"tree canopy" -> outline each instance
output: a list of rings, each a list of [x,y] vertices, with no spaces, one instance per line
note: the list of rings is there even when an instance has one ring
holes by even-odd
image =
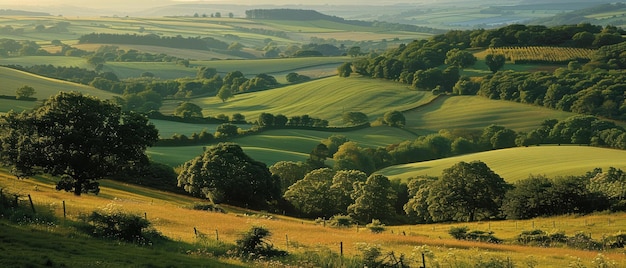
[[[149,162],[144,152],[147,147],[153,145],[158,138],[158,132],[146,117],[133,113],[122,113],[120,107],[109,101],[103,101],[95,97],[86,96],[76,92],[62,92],[47,100],[39,107],[30,112],[10,113],[0,118],[0,146],[0,162],[11,167],[11,172],[19,178],[27,177],[41,172],[62,177],[57,186],[58,190],[73,191],[76,196],[88,191],[97,193],[99,189],[97,180],[127,169],[137,168]]]
[[[178,186],[195,196],[210,198],[215,203],[222,202],[256,208],[267,208],[269,202],[276,199],[280,193],[280,183],[277,177],[272,175],[265,164],[255,160],[245,154],[240,146],[234,143],[220,143],[206,149],[203,154],[184,163],[178,178]]]

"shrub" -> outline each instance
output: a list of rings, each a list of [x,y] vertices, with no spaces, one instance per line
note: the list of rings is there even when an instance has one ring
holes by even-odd
[[[373,233],[380,233],[384,231],[385,229],[385,225],[380,222],[380,220],[376,219],[372,219],[372,222],[366,225],[366,229],[367,228]]]
[[[593,240],[590,235],[588,235],[582,232],[579,232],[572,236],[567,239],[567,245],[570,247],[579,249],[598,250],[602,248],[602,244],[598,242]]]
[[[335,215],[329,219],[329,224],[334,227],[343,227],[348,228],[352,226],[354,222],[354,221],[350,216],[344,215]]]
[[[200,210],[216,212],[226,213],[226,211],[218,205],[211,203],[195,203],[192,205],[192,209],[196,210]]]
[[[603,243],[605,248],[624,248],[626,245],[626,233],[620,232],[617,233],[609,236],[608,236],[603,239]]]
[[[129,214],[113,209],[110,206],[99,212],[95,211],[87,216],[82,215],[82,219],[90,225],[86,228],[89,234],[95,237],[119,240],[144,245],[148,245],[152,244],[153,240],[162,237],[156,230],[149,228],[150,222],[140,216]]]
[[[493,236],[493,232],[488,232],[477,230],[469,231],[468,227],[451,227],[448,233],[454,238],[458,240],[462,240],[475,241],[493,243],[500,243],[503,241]]]
[[[254,226],[247,232],[242,235],[241,238],[236,241],[236,251],[238,256],[245,259],[255,259],[261,257],[265,257],[286,256],[288,252],[280,250],[274,248],[273,244],[267,241],[267,237],[271,236],[271,232],[267,229],[262,227],[258,227]]]

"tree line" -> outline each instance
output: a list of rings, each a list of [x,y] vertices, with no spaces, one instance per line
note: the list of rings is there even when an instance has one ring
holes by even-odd
[[[83,35],[78,39],[80,44],[96,43],[107,44],[126,44],[145,45],[169,47],[175,48],[204,50],[217,49],[228,49],[229,44],[211,37],[187,37],[187,38],[180,36],[160,36],[153,34],[142,35],[134,34],[118,34],[96,33],[89,34]]]

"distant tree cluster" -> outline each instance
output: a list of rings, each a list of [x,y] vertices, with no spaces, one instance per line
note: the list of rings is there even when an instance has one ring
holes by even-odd
[[[626,87],[626,75],[622,72],[613,72],[599,71],[591,72],[561,68],[553,73],[541,72],[520,72],[508,71],[500,72],[484,77],[476,94],[492,99],[501,99],[544,106],[549,108],[578,113],[594,115],[617,119],[625,120],[626,108],[623,92]]]
[[[17,40],[2,38],[4,39],[0,39],[0,57],[15,56],[26,56],[45,55],[49,55],[48,51],[43,50],[40,45],[33,41],[24,40],[22,41],[15,41]]]
[[[144,35],[130,34],[116,34],[94,33],[84,35],[79,38],[79,43],[84,44],[90,43],[111,44],[126,44],[147,45],[168,47],[177,48],[202,50],[217,49],[228,49],[229,44],[210,37],[188,37],[186,38],[179,36],[174,37],[160,36],[153,34]]]
[[[328,127],[328,121],[326,120],[310,117],[309,115],[295,116],[288,117],[282,114],[274,115],[270,113],[261,113],[257,121],[257,125],[264,127],[282,127],[286,126],[299,127],[308,127],[323,128]]]

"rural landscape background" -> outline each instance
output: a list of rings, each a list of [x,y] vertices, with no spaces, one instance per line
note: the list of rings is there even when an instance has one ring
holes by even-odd
[[[626,267],[626,39],[626,3],[613,1],[422,1],[415,3],[388,1],[337,1],[316,3],[292,1],[21,1],[0,1],[0,267]]]

